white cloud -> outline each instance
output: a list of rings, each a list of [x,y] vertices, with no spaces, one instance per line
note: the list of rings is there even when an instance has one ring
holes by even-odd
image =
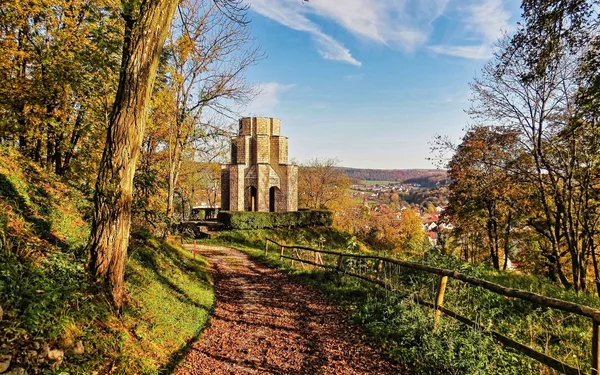
[[[328,60],[339,61],[345,62],[359,67],[362,65],[360,61],[356,60],[351,54],[349,50],[340,43],[328,35],[319,32],[319,33],[314,34],[314,38],[319,46],[318,51],[322,57]]]
[[[310,12],[318,16],[329,19],[343,27],[356,36],[380,43],[400,47],[407,51],[411,51],[425,43],[431,30],[431,22],[442,14],[449,0],[346,0],[342,3],[338,0],[320,0],[311,2]]]
[[[269,117],[277,108],[280,102],[280,98],[282,94],[292,89],[296,85],[292,84],[283,84],[276,82],[259,83],[255,88],[258,94],[254,99],[243,111],[245,114],[253,116],[265,116]]]
[[[426,43],[432,28],[431,23],[442,14],[450,0],[346,0],[342,2],[338,0],[318,0],[307,2],[303,2],[299,0],[249,0],[252,10],[281,24],[295,30],[310,33],[317,44],[318,51],[326,59],[348,63],[357,66],[362,65],[343,44],[330,35],[325,33],[313,18],[324,18],[334,22],[359,38],[405,50],[411,52]]]
[[[467,28],[471,28],[476,33],[481,34],[484,41],[487,42],[494,42],[501,37],[504,32],[511,29],[511,24],[509,23],[511,15],[504,7],[502,0],[484,0],[480,3],[471,5],[467,9],[469,15],[467,23]]]
[[[285,0],[251,0],[251,9],[264,16],[274,20],[286,26],[295,30],[310,33],[317,44],[319,52],[325,59],[344,62],[360,67],[361,63],[353,57],[348,49],[343,46],[343,44],[321,31],[320,27],[315,23],[311,21],[300,11],[305,5],[301,2]]]
[[[309,33],[315,42],[317,50],[325,59],[361,66],[361,63],[344,44],[323,30],[318,22],[323,19],[333,22],[358,38],[399,49],[409,53],[426,45],[432,32],[434,21],[450,11],[458,14],[457,21],[461,28],[461,42],[434,45],[426,47],[434,53],[461,57],[469,59],[486,59],[492,56],[494,42],[506,31],[511,32],[511,12],[506,9],[511,3],[507,0],[332,0],[313,0],[306,2],[299,0],[248,0],[252,10],[285,26],[298,31]]]
[[[493,55],[493,50],[491,46],[485,45],[438,45],[429,47],[429,51],[430,50],[435,53],[440,54],[464,58],[467,59],[481,59],[485,60],[490,59]]]
[[[429,46],[429,50],[435,53],[459,57],[469,59],[490,59],[493,55],[493,44],[506,32],[510,32],[514,25],[510,24],[511,14],[506,8],[502,0],[480,0],[465,7],[459,10],[459,12],[465,14],[464,29],[467,38],[477,41],[477,44],[459,45],[454,45],[450,44]]]

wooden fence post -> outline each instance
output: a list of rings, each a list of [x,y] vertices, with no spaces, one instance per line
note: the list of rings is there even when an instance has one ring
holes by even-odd
[[[437,309],[440,305],[441,307],[443,303],[446,286],[447,284],[448,276],[442,276],[440,279],[436,296],[435,304],[434,321],[434,331],[438,330],[437,329],[439,318],[441,314],[441,311]]]
[[[339,255],[338,258],[337,267],[340,271],[342,268],[342,257],[343,259],[342,255]]]
[[[196,259],[196,240],[194,240],[193,243],[193,258]]]
[[[296,248],[292,248],[291,251],[292,249],[291,253],[291,257],[294,258],[295,254],[298,258],[300,258],[299,254]],[[291,261],[291,267],[293,268],[295,263],[294,262],[293,258]]]
[[[265,245],[265,256],[268,256],[268,248],[269,240],[266,240]]]
[[[599,323],[593,320],[593,327],[592,350],[592,375],[600,375],[600,327]]]
[[[281,246],[280,251],[280,256],[279,260],[282,261],[283,257],[282,259],[284,252],[284,248],[285,247]]]

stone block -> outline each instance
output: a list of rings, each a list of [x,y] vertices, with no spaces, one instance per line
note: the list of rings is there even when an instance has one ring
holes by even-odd
[[[258,163],[258,152],[256,136],[249,139],[249,150],[248,155],[249,165],[253,165]]]
[[[244,175],[245,165],[229,165],[229,210],[234,211],[238,211],[243,210],[244,204]]]
[[[270,166],[267,164],[260,164],[257,166],[258,176],[258,187],[257,185],[258,204],[257,202],[258,211],[268,212],[270,209],[269,191],[270,185]]]
[[[229,168],[226,166],[221,169],[221,206],[222,210],[230,210],[230,177],[229,179],[230,173]]]
[[[297,182],[298,172],[297,167],[288,165],[288,138],[280,136],[280,120],[276,119],[259,117],[251,117],[239,120],[239,136],[232,138],[231,145],[231,164],[224,166],[221,175],[221,206],[223,210],[239,211],[253,207],[259,211],[297,211]],[[248,204],[254,193],[256,200],[254,206]],[[251,194],[254,189],[256,192]]]
[[[247,160],[248,137],[239,136],[232,139],[231,152],[231,159],[233,164],[243,164],[247,163],[246,158]]]
[[[280,129],[281,123],[279,119],[272,118],[271,121],[271,131],[270,135],[275,137],[276,136],[280,136]]]
[[[286,137],[279,137],[278,158],[277,163],[278,161],[278,164],[286,165],[289,163],[288,156],[288,138]]]
[[[256,135],[256,149],[257,157],[256,161],[258,164],[265,163],[270,163],[270,137],[266,135]]]
[[[288,204],[287,211],[297,211],[298,207],[298,167],[295,165],[288,165],[287,177],[288,183],[287,190]]]
[[[280,163],[279,164],[280,154],[280,137],[271,137],[270,140],[270,164],[277,170]]]
[[[254,118],[254,119],[256,123],[256,130],[255,135],[260,136],[260,135],[264,135],[269,136],[271,131],[271,118],[258,117],[256,118]]]

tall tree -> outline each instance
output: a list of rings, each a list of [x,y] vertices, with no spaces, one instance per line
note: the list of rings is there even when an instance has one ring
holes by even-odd
[[[581,82],[579,78],[581,59],[590,42],[592,1],[578,0],[525,0],[522,5],[524,21],[521,27],[513,37],[501,40],[495,60],[484,68],[482,76],[473,82],[474,103],[469,112],[473,118],[485,124],[496,124],[519,131],[522,150],[531,158],[531,168],[518,170],[520,178],[532,191],[531,200],[539,215],[530,217],[529,223],[549,245],[549,250],[544,252],[555,270],[558,277],[565,286],[581,290],[586,287],[587,266],[593,234],[584,235],[582,222],[594,223],[593,212],[582,197],[583,191],[592,191],[589,179],[580,177],[588,175],[590,162],[581,151],[584,147],[584,138],[572,131],[578,121],[577,95]],[[570,264],[565,267],[565,260]]]
[[[125,30],[121,70],[116,97],[110,117],[105,147],[100,164],[94,199],[95,206],[89,247],[91,256],[90,269],[94,276],[105,283],[113,303],[119,309],[123,304],[123,294],[124,271],[131,221],[132,185],[145,127],[148,103],[151,95],[160,55],[172,19],[177,5],[177,1],[169,0],[142,1],[137,8],[135,2],[124,3]]]
[[[400,214],[399,222],[397,225],[398,236],[399,238],[400,250],[415,251],[422,251],[425,239],[425,232],[419,215],[413,208],[405,208]]]
[[[464,232],[467,227],[486,233],[486,244],[493,267],[499,270],[501,253],[504,255],[504,269],[508,263],[508,256],[511,240],[511,232],[515,227],[525,208],[523,191],[514,172],[516,167],[521,167],[520,152],[517,131],[504,128],[495,128],[479,126],[469,129],[448,165],[448,174],[452,182],[449,187],[449,202],[445,214],[450,217],[456,231]],[[468,246],[467,242],[462,246]]]
[[[139,156],[145,128],[148,105],[157,71],[159,58],[179,1],[169,0],[147,0],[142,2],[130,1],[123,4],[123,16],[125,20],[125,27],[121,69],[116,97],[110,117],[106,142],[99,168],[94,199],[95,207],[89,246],[90,252],[90,270],[97,279],[104,283],[115,306],[121,308],[123,301],[124,270],[131,224],[132,188],[136,165]],[[244,22],[246,8],[240,0],[214,0],[221,10],[239,22]]]

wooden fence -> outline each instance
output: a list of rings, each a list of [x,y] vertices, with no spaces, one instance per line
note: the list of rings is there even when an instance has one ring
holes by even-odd
[[[443,307],[444,296],[448,278],[452,278],[471,285],[483,288],[500,295],[528,301],[538,306],[556,309],[586,317],[591,319],[593,327],[592,358],[592,375],[600,375],[600,310],[584,305],[545,296],[528,291],[505,287],[489,281],[476,278],[456,271],[434,267],[419,263],[372,255],[352,254],[300,246],[291,246],[280,244],[268,238],[265,245],[265,256],[268,255],[269,242],[279,247],[279,260],[285,259],[340,272],[373,283],[390,290],[394,289],[391,284],[380,278],[357,273],[344,269],[343,264],[344,259],[352,259],[373,260],[377,265],[377,269],[384,268],[386,263],[432,274],[440,275],[435,301],[430,303],[417,296],[411,296],[420,304],[434,309],[434,324],[436,328],[439,317],[442,313],[461,322],[487,331],[482,325],[453,311]],[[488,331],[494,338],[504,345],[510,347],[527,356],[551,368],[568,375],[580,375],[585,374],[579,369],[568,365],[556,359],[494,331]],[[320,254],[326,254],[338,259],[335,265],[325,264]],[[312,252],[315,256],[313,260],[302,259],[298,250],[304,250]],[[291,249],[291,255],[286,255],[284,249]]]

